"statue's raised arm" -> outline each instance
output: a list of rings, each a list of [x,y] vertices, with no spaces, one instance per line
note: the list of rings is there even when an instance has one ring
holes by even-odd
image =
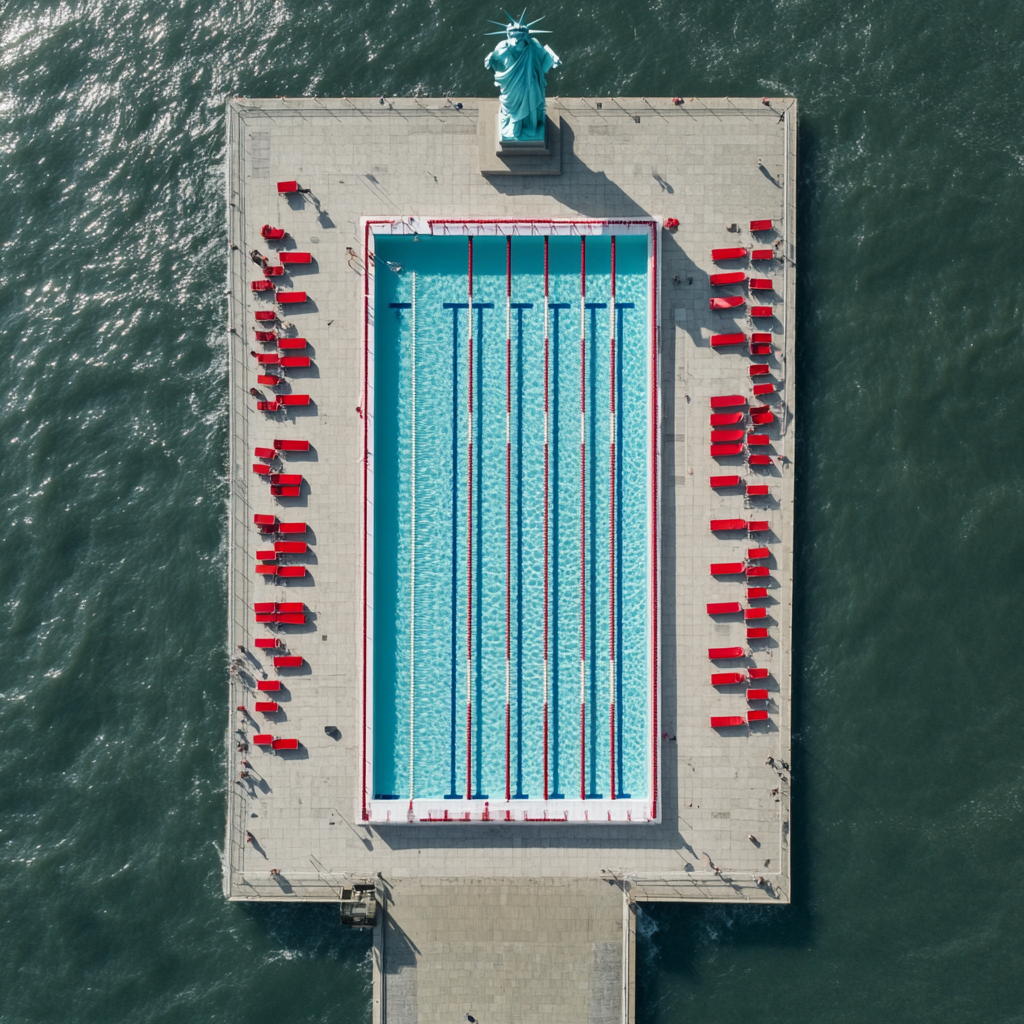
[[[531,27],[541,19],[526,23],[525,10],[518,20],[509,16],[510,23],[504,27],[504,33],[487,33],[493,35],[505,34],[506,38],[485,58],[485,67],[494,72],[496,85],[500,88],[500,136],[502,141],[539,142],[544,141],[545,111],[545,74],[562,63],[559,58],[548,46],[541,45],[531,32]]]

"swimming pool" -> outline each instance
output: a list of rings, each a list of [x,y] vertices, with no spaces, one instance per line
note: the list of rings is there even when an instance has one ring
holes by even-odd
[[[647,822],[659,820],[657,741],[658,731],[657,278],[659,227],[655,221],[449,221],[408,218],[366,221],[364,415],[364,597],[362,817],[377,822],[491,821]]]

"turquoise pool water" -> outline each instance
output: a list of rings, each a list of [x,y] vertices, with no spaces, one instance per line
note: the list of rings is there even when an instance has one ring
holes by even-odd
[[[547,791],[545,795],[544,663],[544,449],[545,423],[544,238],[513,237],[473,238],[473,418],[469,417],[468,237],[377,236],[374,305],[374,564],[372,792],[375,799],[490,799],[528,799],[610,798],[645,799],[650,787],[650,602],[648,237],[622,234],[615,243],[616,412],[611,416],[611,238],[593,235],[586,240],[585,353],[585,527],[581,532],[581,237],[551,237],[548,244],[549,332]],[[615,597],[612,603],[611,431],[616,441],[614,562]],[[612,608],[615,614],[616,659],[611,661]],[[509,254],[511,258],[511,304],[506,306]],[[470,433],[474,442],[470,493]],[[473,708],[467,738],[467,702]]]

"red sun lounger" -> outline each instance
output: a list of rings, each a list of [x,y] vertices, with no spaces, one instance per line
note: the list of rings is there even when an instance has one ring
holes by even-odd
[[[754,466],[766,466],[771,464],[771,456],[764,454],[751,454],[748,458],[748,464]]]
[[[275,375],[265,374],[260,374],[257,378],[257,384],[270,387],[277,387],[283,383],[283,378]]]
[[[304,602],[299,601],[297,602],[281,602],[277,604],[277,611],[282,612],[305,612],[305,606]]]
[[[710,447],[710,453],[712,457],[721,457],[734,456],[742,454],[743,448],[742,443],[732,443],[728,444],[712,444]]]
[[[762,219],[758,220],[750,220],[749,230],[752,232],[764,232],[772,230],[773,222],[771,219]]]
[[[746,405],[747,401],[746,397],[742,395],[724,395],[722,396],[713,396],[710,400],[712,409],[742,405]]]
[[[270,734],[257,734],[253,736],[254,744],[262,746],[270,746],[273,742],[273,736]]]
[[[770,374],[771,370],[770,366],[768,364],[760,363],[750,364],[748,372],[750,377],[752,377]]]
[[[757,344],[772,344],[773,336],[771,332],[753,332],[751,335],[751,342]]]
[[[275,497],[301,497],[301,486],[295,485],[271,485],[271,495]]]
[[[273,624],[276,620],[276,613],[271,612],[269,613],[257,613],[255,616],[255,620],[257,624]]]
[[[766,587],[748,587],[746,593],[747,601],[767,599],[768,595],[768,591]]]
[[[267,714],[277,713],[279,709],[277,701],[256,701],[254,706],[256,712]]]
[[[279,680],[273,679],[275,680],[261,680],[257,682],[257,691],[262,692],[273,692],[281,690],[281,685]]]
[[[767,394],[771,394],[775,392],[775,385],[771,383],[766,383],[762,384],[757,384],[753,386],[753,395],[758,396]]]
[[[304,291],[278,291],[275,296],[276,300],[279,304],[295,304],[307,302],[307,293]]]
[[[716,603],[707,603],[706,608],[708,615],[716,615],[735,614],[741,612],[741,606],[739,602],[718,602]]]
[[[260,637],[255,639],[254,646],[258,649],[272,649],[280,646],[280,639],[273,637]]]
[[[311,366],[311,359],[307,356],[280,356],[280,366],[284,368],[302,368]]]
[[[288,485],[301,486],[304,478],[299,474],[292,474],[276,473],[271,475],[271,483],[277,485]]]
[[[712,260],[717,261],[739,259],[747,257],[747,249],[744,247],[724,247],[722,248],[716,248],[712,249]]]
[[[276,575],[278,570],[278,566],[271,564],[258,564],[255,568],[257,575]]]
[[[279,357],[277,353],[257,353],[255,356],[257,363],[262,366],[273,365],[278,365]]]
[[[765,520],[763,521],[749,521],[747,525],[748,532],[765,532],[769,530],[769,521]]]
[[[768,629],[763,627],[757,627],[755,628],[748,628],[746,631],[746,638],[749,640],[760,640],[768,638]]]
[[[742,271],[733,271],[710,275],[709,281],[712,286],[716,286],[734,284],[740,283],[746,280],[746,273]]]
[[[271,310],[259,310],[254,313],[255,320],[258,322],[271,322],[277,319],[277,315],[275,311]]]
[[[742,726],[746,724],[745,719],[741,716],[710,716],[710,724],[712,728],[729,728]]]
[[[748,701],[757,700],[768,700],[768,689],[750,689],[748,688],[746,692],[746,698]]]
[[[732,309],[745,304],[745,296],[732,296],[730,297],[714,297],[709,300],[709,307],[712,311]]]
[[[768,711],[763,709],[758,710],[750,710],[747,714],[747,722],[764,721],[768,719]]]
[[[254,450],[255,457],[262,459],[272,460],[276,454],[276,445],[275,448],[257,447]]]
[[[744,620],[754,620],[766,618],[768,613],[767,609],[763,607],[758,607],[754,608],[749,608],[744,611]]]
[[[751,416],[752,423],[756,425],[768,425],[774,422],[774,415],[770,412],[753,414]]]
[[[277,412],[279,408],[279,402],[275,400],[271,401],[257,400],[257,410],[267,412]]]
[[[306,542],[302,541],[276,541],[274,545],[275,552],[289,554],[303,554],[307,552],[308,546]]]
[[[284,750],[297,750],[299,745],[298,740],[293,738],[274,739],[272,746],[275,751]]]
[[[773,347],[769,344],[750,344],[750,356],[771,356],[773,352]]]
[[[768,435],[755,433],[751,433],[747,435],[746,442],[748,446],[766,446],[770,444],[770,439]]]
[[[271,562],[276,561],[277,553],[272,549],[261,549],[256,551],[256,560],[264,562]]]
[[[278,576],[285,578],[301,578],[305,576],[307,572],[306,567],[300,565],[296,566],[280,566],[278,569]]]
[[[287,625],[304,625],[308,619],[304,613],[276,613],[275,620],[277,623]]]
[[[765,249],[753,249],[750,257],[752,261],[769,261],[775,259],[775,254],[774,249],[770,248]]]
[[[299,185],[297,181],[282,181],[277,183],[277,189],[280,194],[294,193],[299,191]]]
[[[255,525],[262,526],[272,526],[276,527],[277,523],[277,518],[275,515],[259,514],[254,514],[253,519]]]
[[[251,281],[250,287],[253,292],[263,292],[273,290],[273,283],[264,278]]]
[[[770,318],[774,316],[773,310],[773,306],[752,306],[750,310],[751,317],[758,318]],[[281,301],[279,297],[278,299],[279,303]],[[280,291],[277,296],[280,296]]]
[[[312,255],[308,252],[283,252],[279,254],[280,263],[285,264],[310,264],[312,261]]]
[[[263,268],[264,277],[269,278],[284,275],[284,267],[280,265],[268,265]]]
[[[728,426],[740,423],[743,419],[745,414],[741,412],[733,413],[713,413],[710,417],[710,426],[715,427]]]
[[[768,678],[769,674],[769,668],[750,668],[748,671],[748,677],[751,679],[761,679]]]
[[[745,489],[746,495],[749,497],[757,497],[768,496],[769,492],[769,485],[747,485]]]
[[[278,532],[281,534],[299,534],[307,532],[307,524],[302,522],[282,522],[278,524]]]
[[[739,441],[743,438],[744,432],[741,428],[741,430],[711,430],[711,443],[723,443]]]
[[[738,486],[741,481],[739,475],[729,475],[727,476],[712,476],[710,479],[710,487],[717,488]]]
[[[300,668],[303,664],[303,657],[295,655],[281,655],[273,657],[274,668]]]
[[[763,547],[749,548],[747,552],[747,556],[748,560],[761,559],[770,557],[770,549],[767,547],[761,546]]]
[[[766,577],[770,576],[770,569],[766,566],[749,566],[746,571],[746,577],[749,578]]]
[[[254,610],[257,614],[261,613],[274,612],[277,610],[277,606],[275,602],[254,602]]]
[[[710,521],[710,528],[712,532],[738,530],[747,530],[747,520],[739,519],[714,519]]]
[[[310,396],[307,394],[289,394],[278,397],[280,402],[284,406],[304,406],[310,404]]]
[[[751,278],[750,283],[751,290],[765,290],[769,291],[773,290],[773,283],[771,278]]]
[[[307,339],[298,337],[293,337],[289,338],[278,338],[278,348],[283,351],[292,350],[299,350],[307,347]]]
[[[731,562],[727,563],[712,563],[710,566],[710,572],[711,576],[722,575],[740,574],[744,572],[744,563],[740,562]]]
[[[255,332],[255,340],[259,342],[270,343],[276,342],[278,339],[275,331],[257,330]]]
[[[257,463],[252,465],[252,471],[256,474],[265,476],[270,475],[271,471],[270,467],[263,463]]]
[[[273,443],[276,450],[281,451],[287,451],[302,452],[309,451],[310,447],[310,442],[306,440],[275,439]]]
[[[722,648],[712,648],[708,650],[708,654],[709,660],[725,660],[746,657],[746,649],[741,647],[724,647]]]
[[[725,347],[744,344],[746,340],[746,335],[741,332],[739,333],[716,334],[712,335],[710,344],[712,348]]]
[[[743,672],[727,672],[725,673],[712,673],[711,680],[713,686],[738,684],[745,681],[746,677]]]
[[[261,227],[261,236],[266,240],[279,240],[284,238],[286,233],[284,229],[276,228],[266,224]]]

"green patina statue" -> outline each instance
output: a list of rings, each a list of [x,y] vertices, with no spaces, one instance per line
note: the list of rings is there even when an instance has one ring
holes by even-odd
[[[485,67],[495,72],[495,84],[500,88],[500,112],[499,129],[502,142],[543,143],[545,135],[545,76],[547,71],[560,65],[560,58],[547,46],[543,46],[534,37],[530,27],[542,19],[525,23],[525,9],[518,20],[507,14],[510,24],[502,26],[504,31],[486,34],[506,36],[485,59]]]

